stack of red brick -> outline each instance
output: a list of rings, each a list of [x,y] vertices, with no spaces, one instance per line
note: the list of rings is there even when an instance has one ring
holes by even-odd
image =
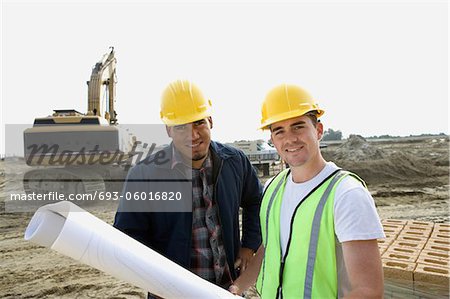
[[[382,258],[385,280],[399,281],[407,287],[417,291],[426,292],[430,291],[444,295],[449,294],[450,270],[450,224],[405,220],[386,219],[382,221],[383,227],[387,238],[379,241],[379,247]]]

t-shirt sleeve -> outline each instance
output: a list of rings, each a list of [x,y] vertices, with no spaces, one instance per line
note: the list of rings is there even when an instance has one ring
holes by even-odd
[[[352,177],[345,177],[336,188],[334,208],[335,215],[334,219],[335,223],[335,230],[337,238],[341,243],[346,241],[365,240],[377,239],[385,237],[382,225],[376,209],[374,201],[368,190],[358,181]]]

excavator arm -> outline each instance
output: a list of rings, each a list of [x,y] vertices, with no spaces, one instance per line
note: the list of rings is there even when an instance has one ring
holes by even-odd
[[[114,47],[111,47],[111,51],[109,54],[105,54],[101,60],[93,67],[90,79],[87,83],[88,87],[88,115],[96,115],[105,118],[109,123],[113,125],[117,123],[117,115],[114,108],[115,98],[116,74],[116,61]],[[108,101],[103,101],[106,97]]]

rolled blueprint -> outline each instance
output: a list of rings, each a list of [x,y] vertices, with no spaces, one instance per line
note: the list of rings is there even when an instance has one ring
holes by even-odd
[[[165,298],[238,298],[227,291],[199,277],[118,230],[70,202],[65,201],[46,205],[38,209],[32,218],[25,232],[25,239],[57,251],[76,260],[100,270],[117,278],[128,282],[158,296]]]

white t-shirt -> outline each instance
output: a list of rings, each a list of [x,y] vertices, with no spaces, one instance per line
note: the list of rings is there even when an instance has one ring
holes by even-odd
[[[339,287],[339,298],[346,294],[350,287],[347,272],[346,274],[342,253],[342,242],[358,240],[366,240],[383,238],[385,237],[381,223],[372,197],[367,189],[355,177],[347,176],[336,186],[334,206],[337,263]],[[308,193],[330,175],[339,168],[332,162],[327,162],[325,166],[320,173],[310,180],[302,183],[295,183],[292,179],[292,174],[289,174],[284,191],[281,207],[280,216],[280,245],[284,256],[290,233],[290,227],[291,219],[295,209]],[[266,187],[271,180],[266,183]]]

